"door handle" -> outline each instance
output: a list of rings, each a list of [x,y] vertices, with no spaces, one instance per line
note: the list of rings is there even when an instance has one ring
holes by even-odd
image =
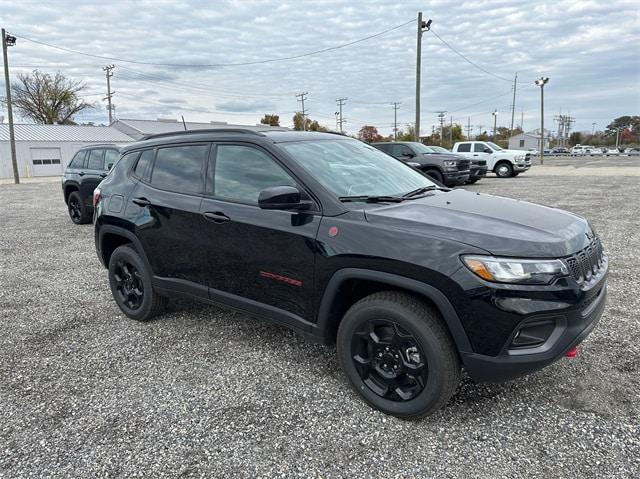
[[[78,173],[79,176],[84,176],[85,174],[85,172],[81,171],[83,172]]]
[[[131,201],[135,204],[142,207],[151,205],[151,202],[145,198],[143,197],[139,197],[141,198],[135,198]]]
[[[224,223],[230,221],[230,218],[223,213],[221,212],[207,212],[203,213],[203,215],[207,220],[212,221],[215,223],[219,224]]]

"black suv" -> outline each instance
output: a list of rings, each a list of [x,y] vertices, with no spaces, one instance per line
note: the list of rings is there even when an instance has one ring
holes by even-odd
[[[105,178],[112,167],[120,156],[120,147],[112,144],[94,145],[82,148],[75,154],[62,175],[62,189],[70,218],[76,224],[83,224],[88,223],[92,220],[93,210],[93,192],[100,182]]]
[[[419,142],[384,142],[380,143],[372,143],[373,146],[386,153],[420,170],[440,183],[449,186],[461,185],[468,181],[470,177],[470,161],[458,155],[439,153]]]
[[[117,164],[96,191],[95,239],[98,257],[108,269],[111,290],[118,306],[128,317],[144,321],[163,311],[169,297],[180,296],[232,308],[291,328],[309,338],[326,344],[336,340],[339,362],[352,386],[367,402],[387,413],[405,418],[425,415],[444,405],[455,392],[463,367],[475,381],[501,381],[535,371],[567,354],[574,355],[576,345],[595,327],[605,305],[608,262],[599,240],[586,220],[570,213],[517,200],[440,187],[420,172],[366,144],[347,137],[325,133],[220,129],[158,135],[125,147]]]

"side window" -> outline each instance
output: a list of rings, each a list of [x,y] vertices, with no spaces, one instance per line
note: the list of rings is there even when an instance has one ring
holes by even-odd
[[[105,154],[104,169],[108,171],[109,170],[111,169],[116,162],[119,157],[119,152],[116,150],[111,149],[107,149],[106,151],[105,149]]]
[[[408,146],[404,145],[397,145],[396,148],[397,148],[396,152],[397,156],[407,157],[413,155],[412,151]]]
[[[462,143],[458,145],[457,152],[470,152],[471,150],[471,144],[469,143]]]
[[[144,180],[148,180],[149,172],[149,166],[153,159],[154,155],[154,150],[144,150],[138,160],[134,169],[133,174],[137,177]]]
[[[153,186],[158,188],[183,193],[201,193],[203,184],[202,175],[202,168],[209,149],[209,145],[194,145],[160,148],[158,150],[152,172],[151,183]]]
[[[87,162],[87,169],[94,170],[103,170],[103,165],[104,149],[94,149],[89,151]]]
[[[257,203],[259,192],[266,188],[276,186],[296,186],[295,181],[287,172],[265,153],[253,147],[234,145],[218,145],[217,150],[214,178],[214,196],[246,203]]]
[[[521,148],[525,146],[525,141],[526,140],[522,139],[520,140],[519,141],[519,147]]]
[[[384,144],[386,145],[376,145],[377,148],[382,151],[386,153],[390,154],[392,145],[388,144]]]
[[[484,152],[485,148],[487,148],[485,144],[483,143],[475,143],[474,146],[474,152],[480,152],[480,153]]]
[[[86,150],[80,150],[75,154],[70,163],[69,166],[71,168],[79,169],[83,167],[86,153]]]

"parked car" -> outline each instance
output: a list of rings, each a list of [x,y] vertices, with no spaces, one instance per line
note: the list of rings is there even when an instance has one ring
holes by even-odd
[[[470,179],[470,161],[465,158],[447,153],[438,153],[421,143],[417,142],[383,142],[379,143],[372,143],[372,146],[420,170],[440,183],[449,186],[461,185]]]
[[[636,156],[640,155],[640,148],[627,148],[624,150],[624,154],[630,156]]]
[[[552,149],[552,154],[561,155],[565,155],[570,153],[570,151],[568,148],[564,147],[556,147]]]
[[[92,195],[94,190],[102,180],[106,177],[108,172],[118,159],[120,146],[111,144],[95,145],[79,149],[66,168],[61,179],[64,198],[71,220],[76,224],[85,224],[91,222],[93,213]]]
[[[601,153],[608,157],[609,156],[618,156],[620,155],[620,151],[616,148],[603,148]]]
[[[472,159],[485,160],[489,171],[493,171],[497,176],[502,178],[513,177],[527,170],[531,167],[530,155],[520,150],[511,150],[503,149],[494,143],[487,141],[466,141],[455,143],[452,152],[466,157]]]
[[[336,341],[339,363],[354,390],[368,403],[386,413],[401,417],[421,417],[443,406],[456,391],[462,366],[475,381],[502,381],[535,371],[562,357],[575,354],[575,348],[595,326],[605,306],[608,261],[597,235],[585,219],[567,212],[522,201],[439,186],[417,170],[360,141],[335,134],[268,130],[214,129],[159,135],[123,148],[121,158],[94,193],[96,255],[108,270],[109,284],[116,304],[128,318],[145,321],[161,313],[170,297],[185,297],[234,309],[293,329],[322,344]],[[241,359],[251,368],[251,355]]]
[[[485,160],[471,159],[470,168],[470,174],[469,178],[466,182],[466,184],[474,184],[482,178],[486,176],[487,170],[487,165]],[[427,145],[427,147],[437,153],[452,154],[452,152],[440,146]]]

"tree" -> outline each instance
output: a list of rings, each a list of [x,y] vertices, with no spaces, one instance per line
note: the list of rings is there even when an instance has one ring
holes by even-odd
[[[415,141],[415,128],[412,124],[408,124],[406,125],[407,129],[406,134],[404,131],[400,130],[398,131],[397,138],[398,141]]]
[[[308,125],[307,129],[310,131],[324,132],[328,132],[330,130],[329,129],[319,124],[317,120],[314,120],[309,122]]]
[[[578,132],[572,132],[569,137],[568,141],[571,146],[575,146],[577,144],[581,144],[582,142],[582,133]]]
[[[279,119],[279,115],[271,114],[265,114],[263,118],[260,121],[261,125],[262,124],[273,126],[280,126]]]
[[[87,88],[81,81],[68,79],[59,72],[54,76],[35,70],[30,74],[18,76],[18,82],[12,83],[13,104],[22,116],[41,124],[74,124],[73,116],[86,109],[94,108],[93,105],[82,100],[78,94]]]
[[[374,126],[368,125],[364,125],[360,130],[358,134],[358,139],[362,140],[368,143],[376,142],[381,141],[383,137],[379,134],[377,128]]]
[[[317,120],[312,120],[307,117],[303,117],[302,112],[296,112],[293,117],[294,130],[300,131],[304,130],[309,131],[314,131],[325,132],[329,131],[329,129],[319,124]]]

